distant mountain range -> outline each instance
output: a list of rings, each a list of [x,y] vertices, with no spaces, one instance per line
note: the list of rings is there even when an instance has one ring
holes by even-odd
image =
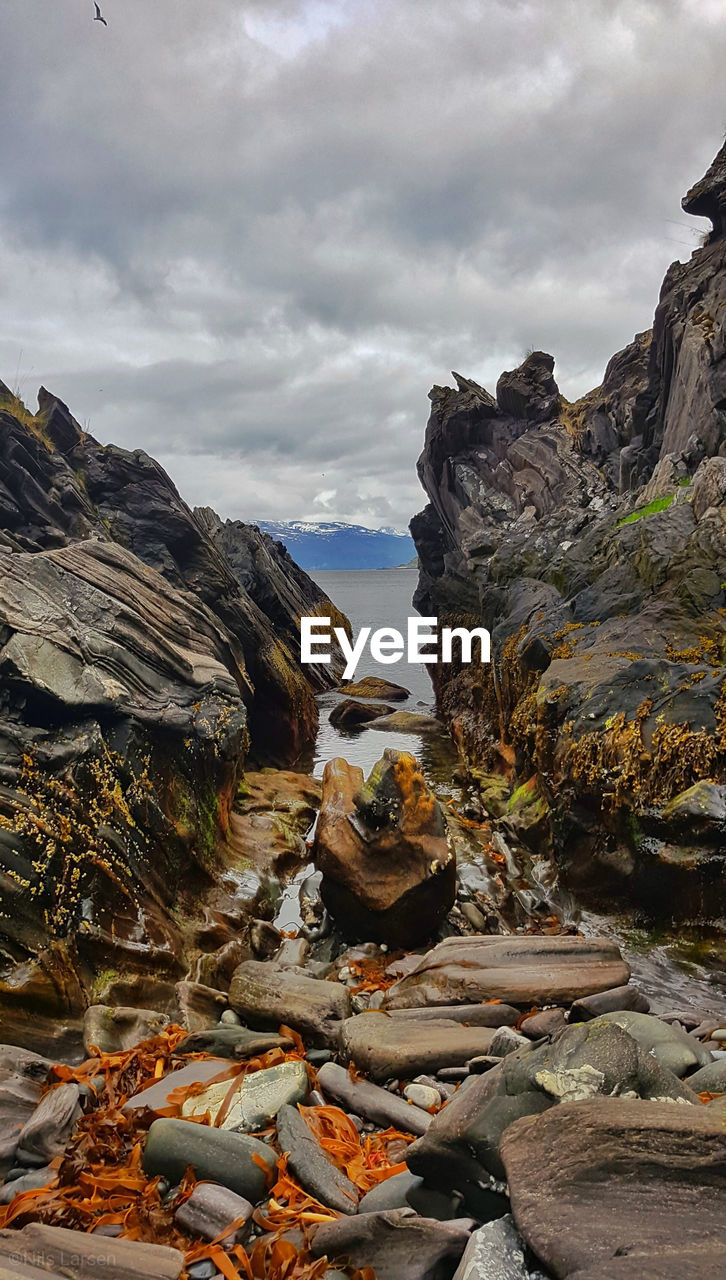
[[[351,569],[385,569],[407,565],[416,560],[416,553],[413,541],[407,534],[401,534],[390,528],[374,529],[338,522],[271,522],[259,521],[258,528],[283,543],[300,567],[307,571],[317,571]]]

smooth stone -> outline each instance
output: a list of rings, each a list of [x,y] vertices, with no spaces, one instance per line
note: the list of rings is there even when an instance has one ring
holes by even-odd
[[[275,1117],[282,1106],[302,1101],[308,1093],[308,1076],[305,1062],[294,1060],[245,1075],[242,1079],[228,1104],[227,1112],[219,1125],[221,1130],[243,1133],[254,1133],[266,1127]],[[231,1082],[227,1080],[211,1086],[201,1093],[186,1100],[182,1107],[182,1116],[186,1119],[204,1116],[208,1111],[211,1124],[216,1125],[219,1113],[230,1092]]]
[[[143,1156],[143,1170],[149,1177],[160,1176],[166,1178],[173,1187],[181,1181],[188,1166],[193,1168],[198,1179],[217,1182],[256,1205],[264,1196],[267,1184],[264,1165],[274,1174],[277,1158],[267,1145],[250,1136],[213,1128],[185,1120],[163,1118],[155,1121],[149,1131]]]
[[[399,1209],[380,1213],[368,1213],[323,1224],[316,1231],[310,1247],[314,1257],[346,1257],[355,1268],[372,1267],[377,1280],[447,1280],[464,1252],[468,1239],[467,1233],[448,1224],[420,1217],[411,1210]]]
[[[444,1067],[437,1071],[437,1075],[442,1081],[457,1082],[463,1081],[470,1075],[468,1063],[461,1067]],[[480,1055],[477,1057],[469,1060],[469,1061],[480,1062],[485,1055]]]
[[[238,1025],[220,1025],[210,1030],[194,1033],[185,1038],[176,1049],[176,1056],[182,1056],[200,1053],[207,1053],[219,1058],[245,1060],[262,1055],[275,1048],[290,1049],[295,1046],[291,1038],[270,1032],[253,1031]]]
[[[217,1272],[216,1265],[209,1260],[204,1259],[192,1264],[187,1267],[190,1280],[218,1280],[222,1280],[221,1273]]]
[[[437,1073],[441,1067],[462,1066],[472,1057],[488,1052],[494,1033],[490,1027],[466,1027],[454,1022],[399,1023],[382,1013],[367,1013],[347,1020],[343,1025],[341,1040],[341,1054],[374,1079],[409,1078],[426,1071]]]
[[[253,1213],[253,1205],[246,1199],[225,1187],[211,1182],[198,1182],[188,1200],[174,1213],[175,1221],[181,1230],[193,1236],[201,1236],[207,1240],[214,1240],[221,1236],[225,1229],[241,1218],[244,1223],[230,1236],[225,1238],[225,1243],[239,1242],[245,1234],[245,1227]]]
[[[156,1011],[125,1006],[112,1006],[97,1004],[89,1007],[84,1014],[83,1033],[84,1048],[89,1058],[95,1047],[102,1055],[128,1051],[144,1041],[160,1034],[171,1021],[169,1015]]]
[[[288,1167],[308,1193],[330,1208],[347,1215],[355,1214],[358,1202],[358,1191],[347,1176],[334,1165],[318,1142],[298,1109],[290,1105],[280,1108],[276,1121],[278,1140],[281,1151],[288,1156]]]
[[[409,1207],[408,1196],[409,1192],[424,1185],[422,1179],[406,1170],[381,1182],[364,1196],[358,1206],[358,1213],[363,1214],[371,1212],[378,1212]]]
[[[453,1280],[527,1280],[530,1274],[526,1266],[522,1243],[511,1216],[507,1215],[497,1221],[491,1222],[473,1232]]]
[[[587,1021],[607,1013],[627,1010],[647,1014],[650,1010],[650,1002],[631,983],[585,997],[574,1002],[570,1011],[570,1022]]]
[[[253,920],[250,926],[250,944],[256,956],[261,960],[270,960],[278,952],[283,940],[281,933],[273,924],[264,920]]]
[[[556,1007],[528,1017],[521,1023],[521,1034],[531,1040],[538,1040],[544,1037],[552,1038],[565,1029],[568,1025],[565,1012],[562,1008]]]
[[[328,1049],[311,1049],[306,1054],[306,1060],[313,1066],[317,1068],[332,1060],[333,1056],[332,1051]]]
[[[204,1084],[229,1071],[230,1065],[229,1061],[223,1058],[212,1058],[199,1060],[179,1069],[169,1073],[157,1082],[133,1095],[124,1105],[122,1109],[128,1111],[144,1108],[154,1111],[162,1111],[170,1105],[169,1100],[172,1093],[179,1089],[199,1084]],[[227,1088],[231,1087],[232,1080],[227,1078]]]
[[[405,701],[410,695],[410,691],[404,687],[377,676],[367,676],[354,683],[343,684],[339,690],[350,697],[377,699],[386,699],[394,701]]]
[[[220,1019],[220,1024],[224,1027],[235,1027],[240,1026],[240,1017],[232,1010],[228,1008],[222,1012]]]
[[[318,1080],[325,1095],[342,1105],[343,1109],[355,1112],[383,1128],[391,1127],[420,1136],[426,1132],[433,1120],[430,1115],[379,1086],[363,1080],[353,1081],[345,1068],[333,1062],[323,1065],[318,1072]]]
[[[719,1043],[726,1043],[726,1028],[721,1027],[712,1031],[710,1038]]]
[[[19,1136],[16,1158],[20,1164],[44,1167],[55,1157],[64,1153],[74,1126],[81,1113],[79,1088],[75,1083],[65,1083],[52,1089],[44,1095],[33,1114],[24,1126]]]
[[[445,1223],[457,1220],[457,1226],[463,1225],[463,1219],[457,1219],[458,1214],[463,1198],[456,1192],[444,1192],[428,1186],[421,1180],[419,1185],[411,1186],[407,1198],[408,1205],[412,1208],[423,1218],[429,1218]]]
[[[404,1088],[404,1096],[407,1100],[425,1111],[430,1112],[432,1108],[438,1108],[442,1102],[439,1094],[436,1089],[419,1084],[411,1083]]]
[[[726,1056],[710,1063],[688,1077],[688,1085],[696,1094],[708,1092],[713,1093],[726,1092]]]
[[[16,1196],[26,1191],[38,1189],[49,1185],[57,1176],[56,1170],[46,1167],[24,1173],[20,1176],[6,1183],[0,1190],[0,1204],[9,1204]]]
[[[515,1220],[522,1237],[541,1263],[562,1280],[657,1280],[716,1277],[722,1272],[726,1234],[726,1125],[705,1106],[686,1107],[663,1103],[600,1097],[554,1107],[541,1116],[519,1120],[506,1131],[501,1146]]]
[[[496,1058],[502,1058],[522,1048],[529,1048],[530,1042],[528,1038],[519,1034],[508,1026],[498,1029],[492,1041],[488,1051],[488,1056]]]
[[[498,1027],[506,1025],[512,1026],[520,1019],[521,1013],[512,1006],[501,1003],[483,1003],[395,1009],[389,1009],[386,1005],[384,992],[384,1005],[388,1014],[397,1020],[440,1021],[454,1021],[474,1027]]]
[[[410,1146],[406,1157],[409,1170],[423,1178],[426,1184],[446,1193],[457,1191],[461,1193],[469,1210],[482,1221],[501,1216],[507,1209],[506,1201],[488,1186],[489,1178],[479,1161],[474,1156],[469,1138],[470,1129],[475,1126],[488,1103],[501,1091],[503,1085],[502,1062],[484,1075],[472,1076],[462,1085],[448,1104],[434,1118],[426,1134]]]
[[[384,1006],[388,1010],[499,999],[514,1004],[560,1004],[628,983],[630,971],[616,944],[607,938],[588,938],[565,935],[548,936],[493,935],[463,938],[453,937],[445,939],[424,956],[416,970],[389,989]]]
[[[523,1117],[540,1114],[554,1105],[553,1101],[542,1093],[528,1092],[515,1096],[497,1096],[491,1099],[467,1131],[467,1141],[474,1157],[490,1175],[503,1182],[506,1177],[500,1154],[500,1146],[503,1135],[510,1125]]]
[[[682,1077],[688,1072],[705,1066],[712,1061],[710,1053],[694,1038],[679,1028],[662,1022],[656,1017],[633,1011],[620,1011],[605,1014],[592,1021],[596,1024],[615,1024],[621,1027],[638,1042],[645,1052],[652,1053],[661,1064],[677,1076]]]
[[[273,963],[246,961],[235,970],[230,987],[229,1000],[230,1006],[251,1024],[277,1029],[281,1025],[291,1026],[317,1046],[337,1047],[342,1022],[350,1015],[350,993],[344,985],[334,982],[317,980],[288,969],[281,969]]]
[[[159,1280],[178,1280],[184,1270],[184,1255],[175,1249],[160,1245],[102,1237],[98,1235],[30,1222],[19,1231],[13,1229],[0,1231],[0,1269],[6,1257],[34,1269],[28,1274],[42,1276],[48,1271],[78,1280]],[[34,1270],[40,1261],[42,1265],[41,1270]]]

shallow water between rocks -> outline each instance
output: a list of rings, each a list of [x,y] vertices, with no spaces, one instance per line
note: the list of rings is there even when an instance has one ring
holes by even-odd
[[[637,981],[650,998],[654,1011],[710,1008],[715,1013],[726,1012],[726,975],[722,953],[702,938],[665,931],[654,932],[638,927],[633,914],[623,911],[608,916],[584,909],[577,923],[584,933],[606,935],[618,941]],[[340,699],[340,693],[329,692],[319,696],[320,724],[314,753],[300,765],[320,777],[328,760],[340,755],[368,773],[388,745],[414,754],[421,764],[428,782],[442,801],[462,798],[462,788],[454,778],[459,758],[447,733],[415,734],[394,733],[368,728],[353,732],[342,732],[330,724],[329,715]],[[408,617],[416,613],[411,602],[418,578],[417,569],[402,568],[389,570],[332,571],[311,574],[338,607],[349,617],[355,634],[365,625],[374,629],[393,626],[405,635]],[[407,701],[395,703],[395,709],[435,718],[435,703],[427,665],[406,663],[405,657],[395,664],[377,664],[366,650],[358,666],[355,679],[372,674],[395,682],[411,690]],[[276,918],[281,927],[296,927],[298,886],[312,868],[305,867],[286,885]],[[474,843],[470,852],[458,849],[459,860],[471,858],[464,877],[478,876]]]

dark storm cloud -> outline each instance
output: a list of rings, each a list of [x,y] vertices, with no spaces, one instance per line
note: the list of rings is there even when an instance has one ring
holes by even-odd
[[[39,380],[51,385],[100,438],[155,452],[188,498],[239,516],[340,518],[402,525],[420,502],[415,476],[431,381],[448,381],[451,367],[490,383],[534,345],[554,351],[561,386],[571,396],[596,384],[611,353],[649,324],[665,266],[697,244],[696,226],[679,209],[679,197],[713,157],[722,137],[726,0],[399,0],[215,0],[105,0],[108,30],[95,23],[86,0],[4,0],[0,22],[3,50],[0,218],[0,375],[29,395]]]

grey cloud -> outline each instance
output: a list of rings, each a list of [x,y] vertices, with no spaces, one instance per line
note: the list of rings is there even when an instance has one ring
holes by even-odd
[[[553,350],[562,390],[573,396],[596,384],[611,353],[650,323],[663,270],[697,243],[697,225],[679,212],[679,196],[704,169],[719,145],[724,117],[722,78],[726,40],[719,0],[461,0],[317,0],[257,1],[104,0],[109,30],[100,29],[80,0],[38,8],[23,0],[4,0],[0,31],[3,47],[0,225],[0,375],[11,381],[21,350],[24,381],[50,384],[99,437],[156,452],[187,496],[238,516],[347,518],[403,525],[419,502],[414,469],[427,412],[426,391],[456,368],[490,384],[531,345]]]

